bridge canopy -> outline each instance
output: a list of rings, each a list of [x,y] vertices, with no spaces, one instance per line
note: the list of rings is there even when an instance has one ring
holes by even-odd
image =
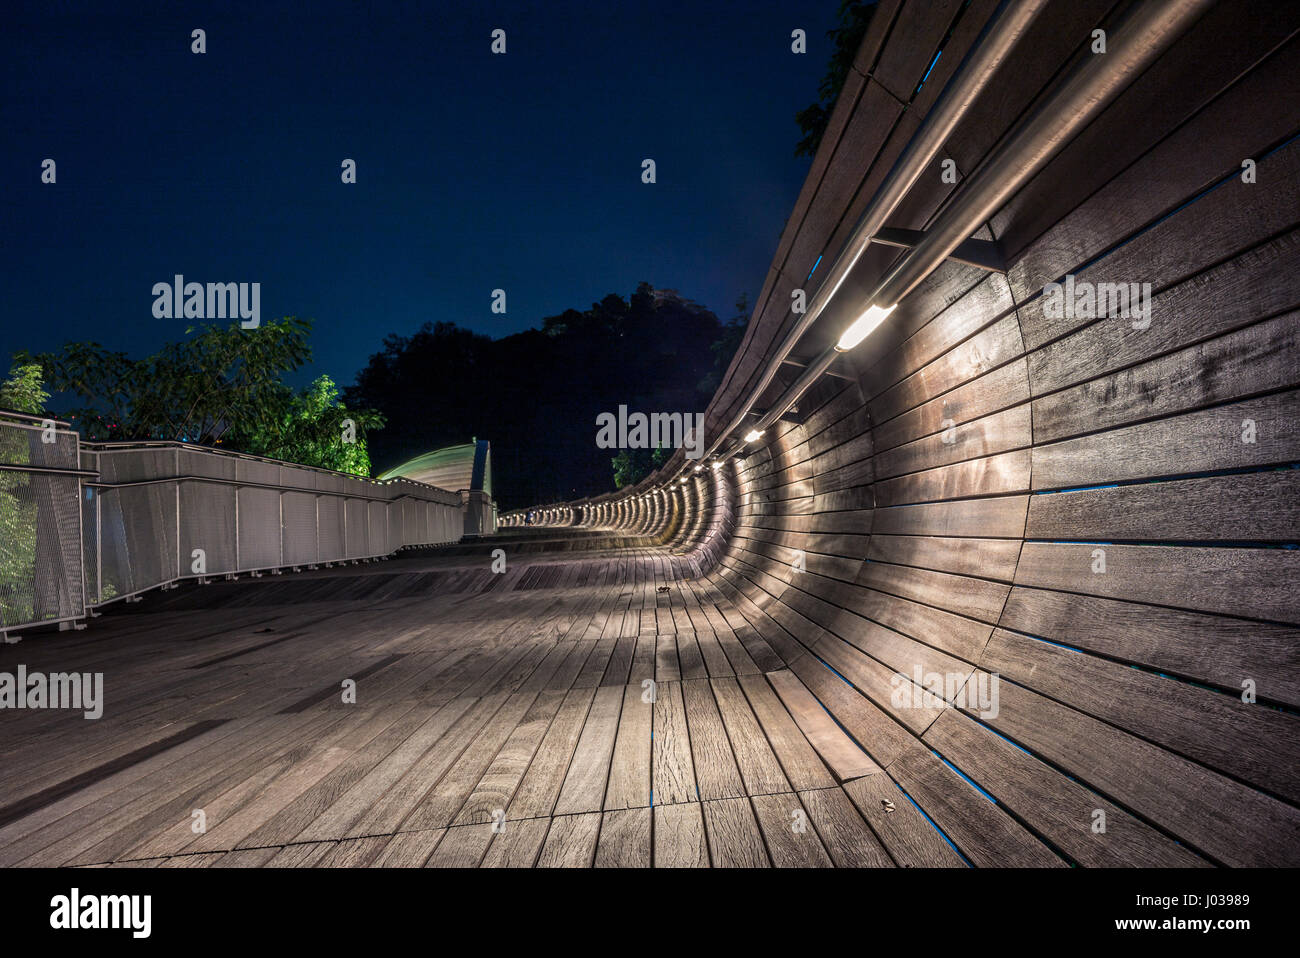
[[[405,478],[425,483],[452,492],[466,490],[483,492],[492,497],[490,441],[473,439],[468,443],[445,447],[422,454],[383,473],[378,479]]]

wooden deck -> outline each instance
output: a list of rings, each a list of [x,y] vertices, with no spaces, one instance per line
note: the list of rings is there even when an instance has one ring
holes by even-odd
[[[505,575],[492,574],[488,554],[437,555],[153,593],[132,610],[103,616],[86,631],[41,635],[0,649],[0,671],[103,672],[105,712],[94,722],[73,711],[4,711],[0,799],[0,865],[9,866],[823,866],[964,865],[956,851],[834,722],[777,655],[717,592],[682,577],[683,560],[659,549],[534,553],[521,541]],[[341,682],[356,681],[356,704],[342,703]]]

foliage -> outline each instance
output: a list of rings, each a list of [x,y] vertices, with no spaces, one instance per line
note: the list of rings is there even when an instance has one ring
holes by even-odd
[[[636,484],[667,461],[671,451],[657,446],[654,450],[638,449],[624,449],[611,460],[614,472],[615,487],[619,489]]]
[[[256,430],[241,441],[241,449],[252,454],[369,477],[370,463],[366,441],[367,430],[383,428],[384,417],[374,410],[349,410],[338,400],[339,389],[329,376],[323,375],[290,400],[271,425]],[[347,438],[349,420],[351,424],[351,442]]]
[[[833,51],[825,74],[818,87],[818,101],[796,114],[796,120],[804,136],[795,148],[795,155],[815,156],[839,94],[843,86],[876,8],[877,0],[842,0],[839,13],[840,21],[839,26],[827,32],[827,37],[832,41]]]
[[[628,298],[611,292],[586,309],[569,309],[542,320],[538,327],[494,340],[448,322],[428,323],[410,336],[389,336],[344,395],[349,408],[374,408],[384,415],[388,425],[368,442],[377,469],[388,469],[414,456],[476,436],[491,440],[496,493],[502,510],[593,494],[611,488],[610,452],[595,446],[596,417],[626,404],[631,412],[702,412],[713,392],[701,385],[713,364],[712,346],[724,331],[715,313],[680,296],[642,282]]]
[[[51,396],[44,390],[41,366],[35,362],[24,365],[15,365],[10,369],[9,378],[0,384],[0,409],[36,415],[42,413]]]
[[[339,388],[325,375],[298,393],[285,384],[282,378],[310,361],[310,321],[289,317],[253,328],[209,325],[188,328],[185,339],[164,345],[156,354],[137,360],[93,342],[68,342],[58,352],[35,355],[17,353],[16,375],[0,389],[0,406],[8,402],[42,405],[49,397],[40,389],[42,375],[56,393],[72,394],[81,404],[65,414],[89,440],[167,440],[216,445],[253,454],[368,476],[370,464],[366,443],[367,430],[382,428],[384,417],[372,409],[349,410],[339,400]],[[353,422],[356,442],[346,442],[345,420]]]
[[[53,391],[75,395],[84,404],[66,412],[88,439],[165,439],[216,445],[232,430],[245,436],[276,426],[293,396],[280,377],[310,361],[310,321],[290,317],[245,330],[238,323],[225,327],[210,325],[187,329],[187,339],[167,344],[155,355],[136,360],[92,342],[66,343],[60,352],[35,355],[16,353],[18,363],[37,363]]]
[[[736,314],[723,326],[720,337],[710,345],[710,352],[713,357],[713,366],[707,375],[701,380],[700,387],[701,391],[712,395],[721,384],[724,375],[743,340],[749,320],[750,310],[747,294],[742,293],[735,303]]]
[[[13,624],[30,621],[34,614],[34,603],[27,586],[34,582],[37,511],[33,495],[31,475],[20,471],[0,470],[0,623]],[[39,365],[25,364],[12,367],[8,378],[0,384],[0,409],[36,415],[42,413],[50,395],[44,391]],[[5,428],[0,425],[0,463],[23,464],[31,461],[30,443],[34,435],[28,428]]]

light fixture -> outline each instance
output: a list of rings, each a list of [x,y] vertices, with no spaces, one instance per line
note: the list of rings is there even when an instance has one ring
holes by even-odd
[[[703,468],[703,464],[697,464],[694,468],[695,473],[696,472],[700,472]]]
[[[765,433],[761,430],[755,429],[746,434],[744,438],[745,442],[752,442],[761,437]]]
[[[724,464],[724,460],[715,460],[712,465],[712,468],[715,470],[720,469]]]
[[[860,343],[893,312],[897,305],[896,303],[886,308],[872,305],[843,333],[835,347],[837,351],[842,352],[850,350]]]

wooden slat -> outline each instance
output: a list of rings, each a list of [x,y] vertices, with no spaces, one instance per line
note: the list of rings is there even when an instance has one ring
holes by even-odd
[[[767,678],[811,744],[841,782],[880,771],[879,767],[843,732],[817,700],[794,674],[787,671],[769,673]]]

